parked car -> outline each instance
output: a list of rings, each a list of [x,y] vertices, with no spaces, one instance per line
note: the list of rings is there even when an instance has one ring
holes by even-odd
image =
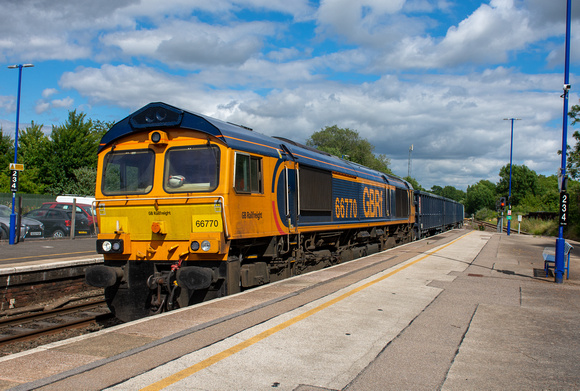
[[[81,213],[86,216],[88,220],[91,233],[96,232],[97,224],[96,214],[92,206],[87,204],[82,204],[76,203],[76,214]],[[41,205],[41,209],[50,208],[61,209],[63,210],[72,211],[73,203],[65,202],[46,202]]]
[[[72,221],[72,211],[63,210],[61,209],[42,208],[31,211],[24,216],[38,220],[44,224],[44,229],[45,237],[61,238],[63,237],[70,236]],[[75,216],[75,235],[88,235],[90,231],[88,220],[84,214],[78,213]]]
[[[19,241],[24,240],[24,238],[35,237],[43,237],[44,233],[44,226],[40,221],[29,218],[21,217],[21,225]],[[0,239],[8,239],[10,230],[10,216],[12,212],[10,208],[4,205],[0,205]]]

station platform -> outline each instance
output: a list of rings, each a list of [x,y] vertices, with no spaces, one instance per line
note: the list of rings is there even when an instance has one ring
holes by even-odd
[[[45,265],[62,262],[97,263],[103,261],[103,256],[96,253],[96,237],[81,237],[74,239],[65,238],[63,239],[27,239],[22,242],[12,245],[8,244],[7,240],[0,241],[0,275],[8,274],[13,272],[30,271],[50,267]]]
[[[81,390],[286,390],[309,391],[336,390],[418,390],[543,389],[580,390],[580,265],[573,249],[569,279],[558,285],[543,275],[542,248],[554,245],[556,239],[475,231],[455,230],[316,272],[306,274],[231,296],[118,326],[89,335],[48,345],[0,359],[0,389]]]

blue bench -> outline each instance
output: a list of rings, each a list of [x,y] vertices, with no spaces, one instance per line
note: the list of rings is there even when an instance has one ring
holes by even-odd
[[[544,267],[545,273],[548,278],[548,273],[550,268],[555,268],[555,247],[547,247],[543,251]],[[565,266],[564,269],[566,272],[566,279],[569,279],[569,271],[570,255],[570,251],[574,248],[567,242],[565,242],[564,253]]]

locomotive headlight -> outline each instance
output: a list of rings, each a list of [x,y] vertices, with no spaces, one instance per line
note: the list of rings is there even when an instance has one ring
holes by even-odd
[[[201,249],[206,252],[210,250],[211,245],[209,241],[205,240],[201,242]]]
[[[157,131],[150,132],[149,135],[149,141],[154,144],[161,144],[163,145],[168,143],[168,137],[167,133],[162,131],[156,130]]]
[[[97,253],[102,254],[122,254],[124,250],[124,244],[122,239],[98,239],[96,245]]]
[[[199,242],[195,241],[193,241],[190,246],[190,247],[192,251],[196,251],[199,250],[200,247]]]
[[[110,241],[103,241],[102,244],[102,248],[104,252],[110,252],[112,248],[112,245]]]

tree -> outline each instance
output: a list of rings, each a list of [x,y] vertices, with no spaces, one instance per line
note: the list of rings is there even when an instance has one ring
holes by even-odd
[[[479,210],[485,208],[493,210],[495,209],[496,195],[496,185],[488,180],[481,180],[473,186],[468,186],[465,201],[465,212],[467,216],[475,213]]]
[[[567,172],[570,177],[576,179],[580,177],[580,131],[574,131],[573,136],[576,141],[576,143],[574,147],[567,146]],[[578,104],[573,106],[568,114],[572,120],[571,125],[575,125],[576,123],[580,122],[580,104]]]
[[[74,186],[75,177],[74,170],[86,167],[92,168],[96,167],[98,143],[100,139],[100,129],[95,130],[91,120],[85,120],[85,113],[77,114],[75,109],[69,113],[68,121],[62,125],[53,127],[50,137],[51,141],[49,150],[50,154],[46,167],[48,170],[47,174],[50,179],[50,184],[49,191],[55,194],[62,194],[68,189]]]
[[[60,189],[60,193],[65,194],[71,194],[87,196],[95,194],[97,171],[97,167],[81,167],[73,170],[74,180],[72,181],[67,181]]]
[[[340,128],[336,125],[328,126],[312,134],[305,144],[336,156],[341,157],[381,172],[388,173],[392,173],[389,168],[390,160],[383,154],[376,156],[373,152],[375,147],[368,141],[360,137],[357,131],[346,128]]]
[[[433,185],[429,191],[431,193],[437,195],[442,196],[443,192],[443,188],[442,187],[437,185]]]
[[[19,161],[23,162],[26,166],[33,165],[31,166],[39,167],[45,164],[49,139],[43,132],[42,129],[43,125],[35,124],[33,120],[30,126],[19,134],[19,150],[18,148]]]
[[[527,195],[536,196],[538,191],[537,184],[537,174],[526,166],[524,165],[513,165],[512,168],[511,205],[518,205]],[[500,169],[500,180],[497,186],[497,195],[508,197],[509,191],[510,169],[509,164]]]
[[[61,194],[65,193],[94,194],[94,186],[96,179],[97,153],[99,141],[113,123],[99,120],[87,120],[84,113],[78,113],[74,110],[69,112],[68,119],[64,124],[52,127],[52,131],[49,138],[43,133],[41,125],[33,123],[19,134],[18,162],[25,164],[25,170],[19,175],[19,187],[22,192],[31,193],[44,193]],[[13,162],[13,140],[8,136],[3,135],[0,127],[0,191],[9,192],[9,174],[8,163]]]
[[[576,130],[573,134],[573,138],[577,141],[574,147],[567,146],[567,156],[566,167],[567,175],[572,178],[576,179],[580,178],[580,132]],[[561,153],[561,151],[558,152]]]
[[[9,135],[4,135],[1,127],[0,130],[0,192],[10,192],[10,175],[9,164],[13,163],[14,155],[14,143],[12,139]]]
[[[92,120],[93,128],[92,127],[92,132],[97,142],[98,143],[104,135],[115,123],[115,121]]]
[[[447,198],[454,200],[458,202],[464,202],[466,196],[466,192],[449,185],[443,188],[440,186],[434,185],[429,192]]]
[[[48,137],[43,133],[42,129],[43,125],[35,124],[33,120],[30,126],[20,133],[19,137],[18,160],[25,165],[25,169],[21,174],[19,180],[21,190],[26,193],[39,194],[43,194],[47,184],[45,180],[47,174],[46,169],[46,163],[49,157],[48,150],[50,141]]]
[[[464,191],[448,185],[444,187],[441,195],[444,197],[454,200],[458,202],[463,202],[465,198],[466,194]]]
[[[556,175],[552,175],[547,177],[543,175],[539,175],[537,179],[537,195],[536,193],[537,204],[535,210],[540,211],[557,212],[559,207],[559,202],[558,179]],[[521,204],[525,209],[532,210],[525,199]]]
[[[569,116],[572,120],[571,124],[574,125],[579,122],[580,122],[580,104],[576,104],[578,105],[573,105],[569,113],[568,114]]]
[[[408,176],[407,176],[403,178],[403,179],[408,182],[412,185],[414,190],[425,190],[418,182],[416,179]]]

